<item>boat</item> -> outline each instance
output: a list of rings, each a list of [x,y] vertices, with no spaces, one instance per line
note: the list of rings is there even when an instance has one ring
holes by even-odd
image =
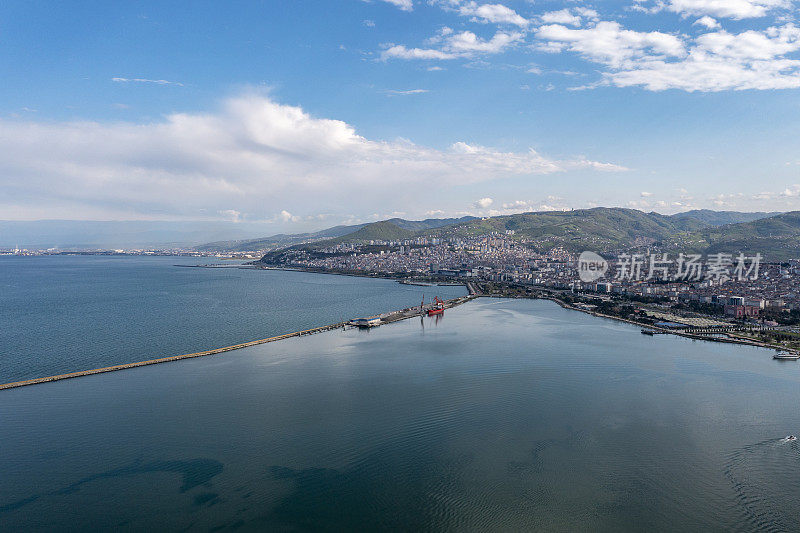
[[[380,317],[376,316],[377,317],[359,318],[353,319],[348,323],[352,326],[362,328],[370,328],[379,326],[383,323]]]
[[[429,316],[442,315],[444,311],[444,303],[439,297],[435,297],[432,308],[428,309],[427,314]]]
[[[797,439],[797,437],[793,435],[787,435],[789,436],[785,437],[785,440],[789,442],[798,440]]]
[[[773,357],[773,359],[780,360],[796,360],[800,359],[800,353],[788,352],[777,352]]]

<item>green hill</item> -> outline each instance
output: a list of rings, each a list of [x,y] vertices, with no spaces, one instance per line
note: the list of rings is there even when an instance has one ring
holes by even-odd
[[[675,214],[669,218],[680,219],[692,218],[696,220],[712,226],[719,226],[736,223],[749,222],[765,218],[776,216],[782,214],[779,212],[746,212],[724,211],[716,211],[705,209],[700,210],[693,210]]]
[[[341,237],[350,236],[355,240],[373,240],[407,238],[404,233],[397,233],[393,227],[373,227],[353,237],[355,233],[362,229],[378,224],[382,225],[387,223],[412,233],[465,222],[476,219],[468,216],[460,218],[428,219],[416,221],[394,218],[387,221],[371,224],[341,225],[316,232],[295,234],[279,234],[264,238],[214,242],[196,246],[195,250],[205,252],[235,252],[284,248],[304,243],[310,243],[335,240]]]
[[[397,218],[390,219],[387,221],[404,229],[416,232],[447,226],[462,224],[476,219],[478,217],[468,216],[458,218],[429,219],[414,221]]]
[[[297,245],[288,249],[310,252],[335,244],[377,241],[394,241],[410,239],[418,236],[465,237],[481,236],[513,230],[514,238],[523,240],[534,249],[545,252],[559,246],[574,252],[589,250],[605,252],[662,250],[668,252],[707,253],[724,252],[753,254],[759,252],[768,260],[783,260],[800,257],[800,212],[792,212],[745,222],[720,225],[712,225],[693,216],[670,216],[622,208],[594,208],[560,212],[534,212],[478,219],[456,219],[455,223],[415,230],[413,224],[406,229],[391,220],[364,225],[355,231],[337,237],[308,244]],[[743,214],[729,214],[715,218],[706,213],[705,218],[719,221]],[[420,220],[421,225],[436,226],[437,222]]]
[[[399,240],[412,238],[417,233],[408,229],[404,229],[389,221],[382,221],[365,225],[359,230],[336,239],[322,243],[324,245],[342,242],[350,242],[378,240]]]
[[[516,235],[532,240],[535,248],[547,250],[559,245],[573,250],[582,249],[610,250],[646,246],[664,241],[677,234],[700,230],[706,225],[693,219],[673,219],[663,215],[622,208],[594,208],[559,212],[537,212],[509,215],[476,220],[463,224],[458,229],[440,228],[436,233],[453,235],[472,236],[513,230]]]
[[[800,210],[750,222],[722,226],[706,231],[706,238],[708,242],[707,253],[724,252],[735,253],[741,251],[749,254],[760,253],[769,260],[783,260],[800,258]]]

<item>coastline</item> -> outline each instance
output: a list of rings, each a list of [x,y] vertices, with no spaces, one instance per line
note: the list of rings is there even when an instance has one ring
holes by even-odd
[[[596,317],[610,319],[626,323],[661,333],[673,335],[696,340],[745,345],[785,351],[790,351],[783,347],[761,342],[735,337],[731,337],[729,333],[724,333],[727,337],[715,337],[672,330],[650,324],[645,324],[628,319],[584,309],[570,305],[556,298],[541,296],[535,299],[544,299],[552,301],[558,304],[563,308],[576,311],[582,312]]]

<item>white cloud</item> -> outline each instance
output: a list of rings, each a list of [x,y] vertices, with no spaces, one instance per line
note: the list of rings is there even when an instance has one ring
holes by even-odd
[[[381,52],[380,58],[385,61],[389,59],[424,60],[446,60],[458,58],[471,58],[483,54],[496,54],[523,40],[525,36],[524,31],[510,31],[498,30],[490,39],[482,38],[472,31],[466,30],[457,33],[451,28],[443,25],[434,35],[424,41],[425,48],[415,47],[411,48],[393,43],[383,45],[386,49]],[[486,16],[476,21],[498,23],[504,20],[499,14],[511,15],[503,10],[499,4],[490,4],[479,6],[473,2],[462,4],[457,0],[444,0],[448,9],[457,8],[463,13],[482,13]],[[519,25],[526,25],[529,23],[520,17]]]
[[[579,158],[565,161],[550,159],[534,151],[506,152],[459,142],[442,151],[401,140],[390,142],[366,139],[342,121],[310,117],[302,108],[279,104],[261,94],[246,94],[226,101],[220,110],[208,113],[176,113],[153,123],[40,122],[0,119],[0,210],[7,219],[53,218],[110,219],[155,218],[191,219],[240,217],[248,220],[268,218],[268,213],[288,213],[292,217],[322,212],[342,214],[342,205],[351,210],[377,205],[388,211],[415,205],[451,187],[519,176],[543,175],[575,170],[619,171],[623,167]]]
[[[505,24],[512,24],[523,28],[529,26],[529,21],[515,12],[515,11],[501,4],[486,4],[480,5],[473,1],[470,1],[458,6],[459,14],[466,16],[472,16],[476,20],[484,23]]]
[[[547,25],[540,27],[536,33],[537,37],[550,45],[549,51],[560,51],[565,49],[576,52],[593,61],[603,63],[616,68],[621,68],[630,61],[643,58],[653,59],[665,57],[680,57],[686,54],[683,42],[674,35],[658,32],[639,32],[622,28],[618,22],[601,21],[595,27],[584,29],[573,29],[560,25]]]
[[[394,96],[402,96],[407,95],[422,94],[430,92],[426,89],[411,89],[409,90],[389,90],[385,91],[387,95]]]
[[[556,172],[560,164],[553,166],[551,161],[541,157],[538,153],[531,149],[527,152],[520,153],[502,152],[486,147],[472,145],[462,142],[457,142],[451,146],[450,153],[462,157],[466,157],[475,164],[476,168],[481,167],[501,169],[512,174],[541,173]],[[596,170],[613,172],[628,170],[618,165],[595,162],[582,159],[569,162],[569,169],[587,168]]]
[[[704,53],[710,56],[733,59],[738,61],[761,60],[770,60],[800,49],[800,28],[793,25],[789,24],[779,28],[772,27],[763,32],[750,30],[737,34],[731,34],[725,31],[704,34],[697,38],[696,50],[700,53]]]
[[[493,203],[493,199],[488,197],[486,197],[478,200],[473,203],[473,207],[482,209],[486,209],[490,207]]]
[[[800,185],[796,184],[786,188],[781,194],[781,196],[790,198],[800,196]]]
[[[646,10],[653,12],[665,10],[685,16],[696,16],[707,15],[724,18],[740,19],[764,17],[771,11],[777,9],[790,9],[792,5],[792,0],[671,0],[667,2],[656,0],[655,4]],[[639,5],[647,4],[641,1]]]
[[[547,12],[541,15],[542,22],[546,24],[564,24],[574,26],[581,26],[582,22],[581,17],[572,13],[569,9],[564,9],[557,11]]]
[[[471,28],[455,32],[448,26],[428,40],[424,48],[409,48],[403,45],[393,46],[380,55],[384,60],[390,58],[439,60],[462,58],[473,58],[472,65],[490,66],[490,59],[475,56],[496,54],[523,43],[531,33],[537,40],[528,49],[554,53],[573,52],[600,66],[600,78],[570,90],[591,89],[599,86],[638,87],[653,91],[670,89],[707,92],[730,90],[800,88],[800,64],[793,10],[797,0],[635,0],[630,9],[652,13],[667,11],[678,15],[686,21],[666,32],[655,28],[643,31],[624,28],[618,21],[601,20],[597,11],[588,7],[569,5],[558,10],[545,11],[529,20],[506,5],[498,3],[481,3],[471,0],[428,0],[428,4],[438,6],[450,13],[471,17],[470,22],[495,25],[499,28],[491,38],[475,33]],[[717,19],[741,20],[773,16],[773,26],[741,30],[742,22],[735,26],[740,33],[727,33]],[[518,31],[508,31],[501,26],[516,25]],[[534,65],[529,72],[540,74],[542,69]],[[692,25],[703,29],[688,32]]]
[[[381,59],[385,60],[393,58],[412,60],[443,60],[472,57],[477,54],[495,54],[501,52],[506,48],[523,39],[524,34],[520,32],[513,32],[507,33],[499,30],[490,40],[482,39],[469,30],[458,33],[453,33],[447,28],[443,28],[435,37],[428,40],[430,44],[442,43],[440,49],[429,48],[425,49],[415,48],[410,49],[402,45],[393,45],[382,52]]]
[[[541,203],[536,210],[541,211],[569,211],[570,207],[560,204],[553,204]]]
[[[639,86],[649,90],[679,89],[689,91],[709,91],[756,89],[800,88],[800,61],[787,56],[800,50],[800,29],[791,23],[761,31],[749,30],[734,35],[723,30],[702,34],[694,39],[657,32],[637,32],[623,29],[617,22],[600,22],[593,28],[571,29],[561,25],[542,26],[536,36],[543,41],[542,49],[554,52],[567,50],[578,53],[586,59],[607,67],[600,84],[613,85],[622,87]]]
[[[412,0],[382,0],[385,2],[394,5],[400,9],[404,11],[413,11],[413,4]]]
[[[278,215],[280,219],[284,222],[299,222],[301,219],[301,217],[296,216],[285,210],[282,210]]]
[[[517,201],[502,203],[502,209],[508,211],[519,212],[523,212],[532,211],[536,208],[529,202],[521,200],[515,200]]]
[[[521,28],[525,28],[529,26],[531,21],[520,15],[514,10],[503,4],[481,4],[472,0],[427,0],[430,5],[438,5],[448,11],[454,12],[466,17],[471,17],[471,22],[498,24],[506,24],[515,25]]]
[[[453,35],[449,37],[445,46],[447,50],[456,53],[469,54],[475,52],[492,54],[501,52],[506,47],[522,39],[524,34],[517,32],[506,33],[504,32],[497,32],[490,40],[482,40],[473,33],[469,31],[465,31]]]
[[[241,212],[237,210],[231,209],[221,210],[217,212],[225,219],[237,223],[241,221]]]
[[[721,194],[713,196],[709,199],[713,205],[719,208],[734,208],[739,205],[744,195],[741,193],[732,193],[728,194]],[[674,202],[673,205],[682,206],[684,205],[680,202]]]
[[[434,49],[408,48],[402,45],[395,45],[385,50],[381,54],[381,59],[385,60],[393,58],[412,60],[416,59],[425,60],[443,60],[454,59],[459,56],[453,54]]]
[[[133,78],[113,77],[112,80],[113,82],[122,83],[142,83],[162,85],[183,86],[183,84],[179,82],[175,82],[162,79]]]
[[[576,7],[571,10],[576,13],[582,17],[592,21],[598,21],[600,17],[597,11],[593,9],[588,8],[584,7]]]
[[[721,27],[721,26],[717,20],[709,16],[703,16],[694,22],[693,25],[697,25],[702,26],[708,29],[717,29]]]

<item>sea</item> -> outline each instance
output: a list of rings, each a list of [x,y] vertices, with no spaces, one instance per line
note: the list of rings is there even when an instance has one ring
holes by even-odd
[[[369,330],[337,330],[195,359],[0,391],[0,531],[372,531],[800,531],[800,446],[784,437],[800,432],[800,363],[773,360],[770,350],[667,336],[644,336],[635,326],[564,309],[549,301],[479,298],[436,317],[415,318]],[[68,304],[56,304],[49,313],[38,307],[40,330],[16,330],[16,336],[32,338],[58,322],[65,308],[89,305],[96,329],[137,315],[126,307],[146,305],[138,290],[188,302],[202,286],[198,314],[218,298],[229,319],[178,321],[161,314],[116,331],[144,330],[140,338],[168,336],[170,326],[236,327],[242,316],[226,293],[257,295],[259,306],[280,313],[295,311],[313,322],[316,303],[321,324],[356,311],[376,312],[418,297],[415,293],[399,297],[394,291],[419,290],[379,280],[287,272],[225,271],[171,267],[175,260],[59,259],[65,284],[83,276],[90,283],[94,261],[107,261],[102,294],[113,295],[124,278],[140,280],[111,306],[63,291]],[[272,305],[266,288],[272,282],[286,285],[287,303]],[[383,294],[395,299],[376,309],[364,303]],[[128,356],[145,347],[162,348],[157,340],[131,347]],[[256,324],[284,324],[264,312]],[[87,334],[69,345],[92,344],[97,337]],[[159,285],[142,289],[154,275]],[[191,333],[173,331],[178,338],[189,339]]]
[[[423,298],[430,302],[436,295],[444,299],[467,295],[464,285],[426,287],[401,284],[395,281],[289,271],[240,268],[242,263],[190,257],[77,255],[44,256],[0,256],[0,383],[29,379],[213,349],[419,305]],[[186,268],[201,265],[215,268]]]

